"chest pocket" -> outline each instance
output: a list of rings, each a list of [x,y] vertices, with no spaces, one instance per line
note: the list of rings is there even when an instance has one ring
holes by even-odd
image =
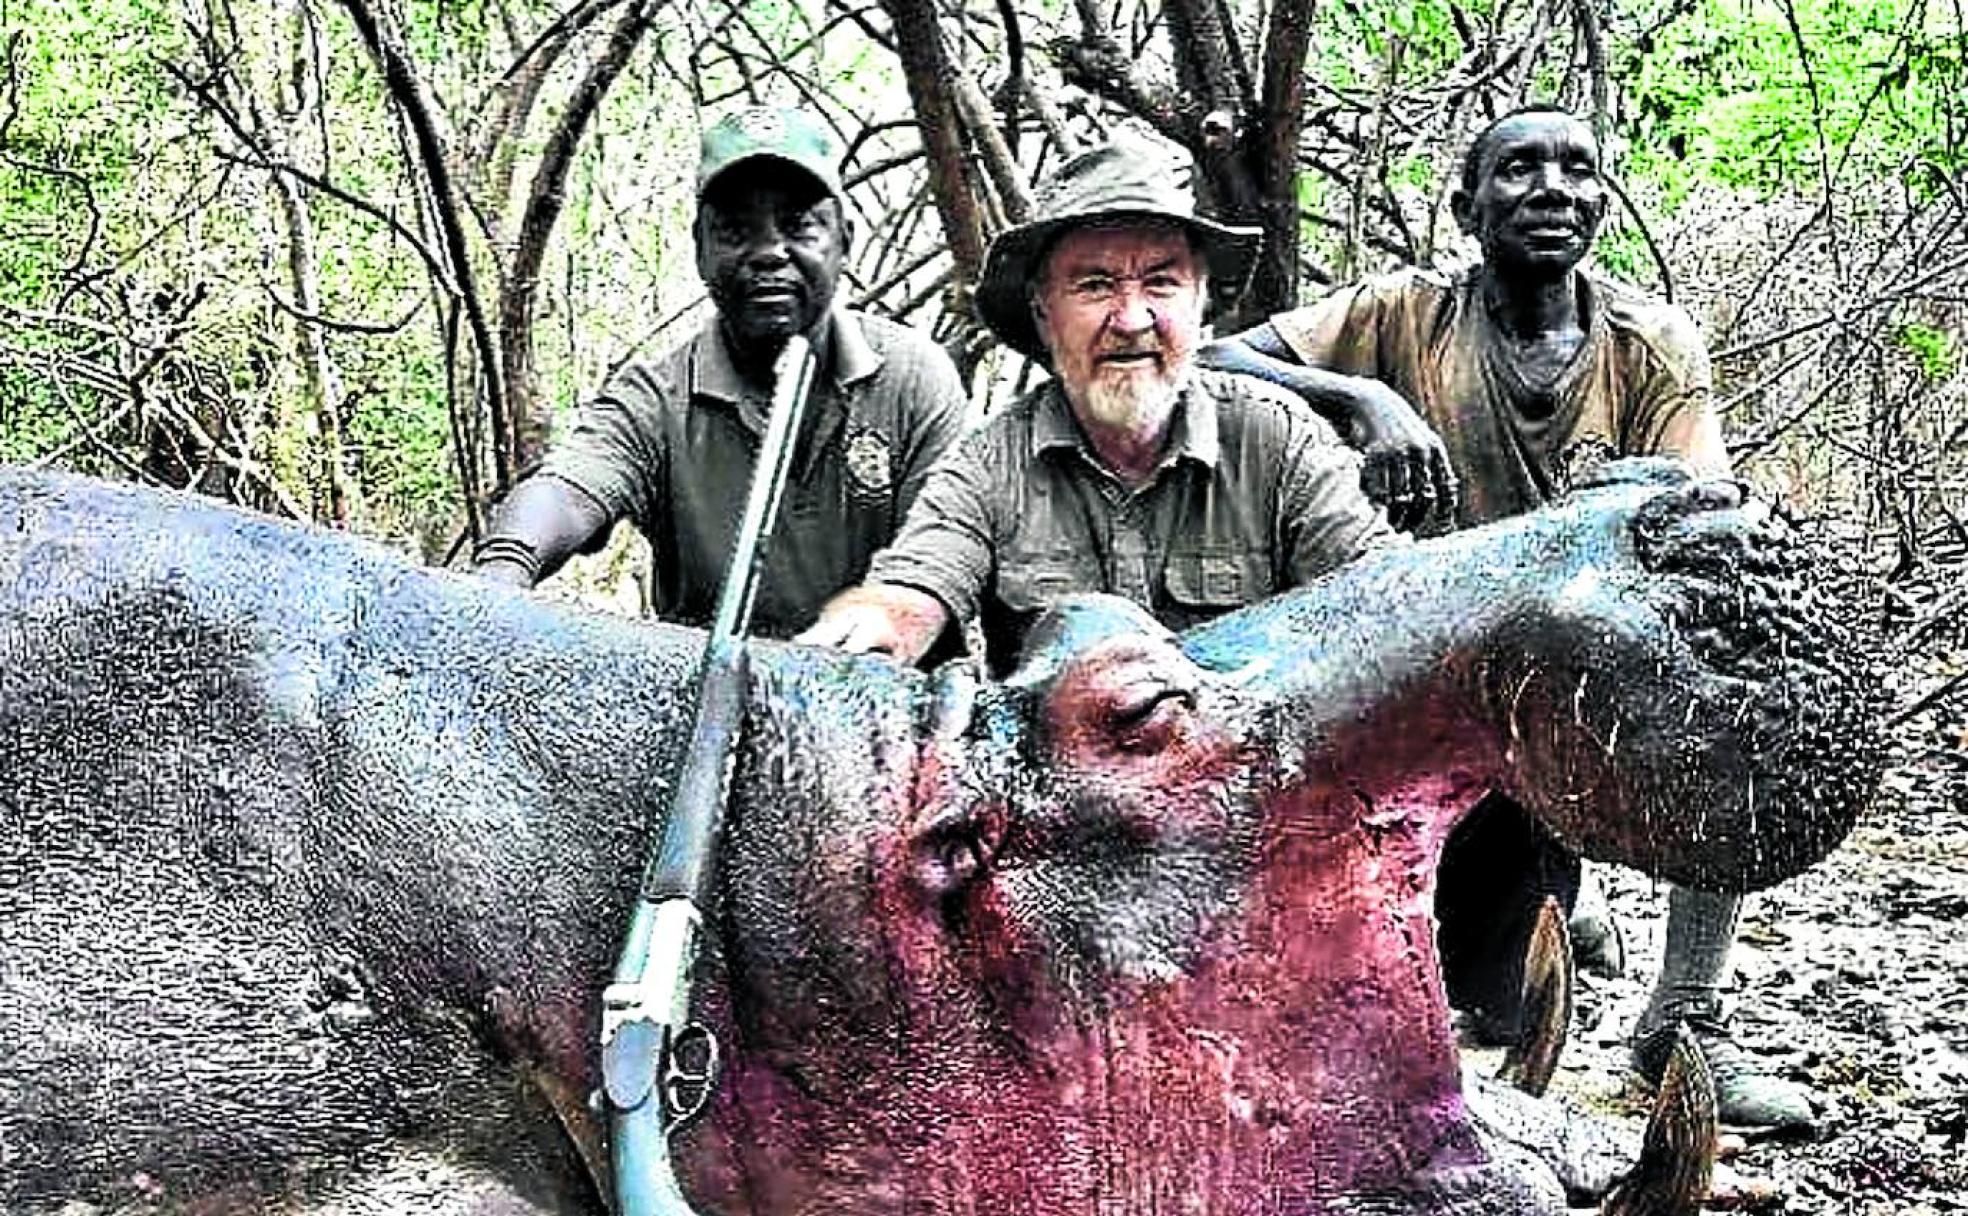
[[[1198,615],[1211,615],[1249,604],[1273,594],[1277,587],[1268,554],[1252,549],[1210,549],[1170,552],[1163,571],[1169,599]]]
[[[997,580],[998,596],[1009,610],[1020,613],[1039,612],[1067,595],[1104,590],[1104,582],[1098,564],[1090,555],[1072,551],[1055,551],[1039,554],[1008,554],[1002,565]]]

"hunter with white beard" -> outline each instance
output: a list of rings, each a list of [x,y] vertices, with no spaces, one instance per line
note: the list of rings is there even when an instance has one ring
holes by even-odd
[[[1264,382],[1200,368],[1194,362],[1210,304],[1235,300],[1256,257],[1260,233],[1199,217],[1159,152],[1119,141],[1081,153],[1062,164],[1038,188],[1035,220],[1000,234],[988,252],[977,293],[978,312],[1002,342],[1049,367],[1054,376],[985,422],[934,468],[893,544],[873,557],[867,582],[834,598],[802,640],[916,661],[951,619],[980,618],[991,668],[1006,670],[1033,619],[1061,597],[1093,591],[1124,595],[1176,631],[1308,581],[1398,536],[1361,490],[1359,459],[1299,397]]]

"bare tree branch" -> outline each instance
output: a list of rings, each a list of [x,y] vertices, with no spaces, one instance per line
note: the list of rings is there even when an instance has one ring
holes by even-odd
[[[225,162],[289,176],[304,185],[382,223],[417,256],[438,286],[451,295],[458,291],[443,260],[428,245],[419,233],[407,225],[394,213],[320,175],[275,159],[246,128],[241,120],[207,82],[195,80],[181,68],[164,60],[158,64],[225,124],[249,155],[241,155],[221,149],[215,154]]]
[[[1610,81],[1607,70],[1602,24],[1593,0],[1573,0],[1573,10],[1580,43],[1585,55],[1591,101],[1590,125],[1596,140],[1603,149],[1608,140],[1610,117]]]
[[[605,45],[600,49],[551,135],[534,178],[500,306],[500,335],[504,359],[503,372],[511,414],[509,432],[514,438],[513,458],[519,469],[530,469],[544,449],[548,421],[537,412],[532,327],[533,304],[546,247],[564,204],[566,178],[581,139],[595,111],[650,26],[661,0],[630,0]]]
[[[1186,98],[1171,85],[1147,81],[1136,70],[1136,59],[1117,42],[1103,35],[1089,33],[1076,40],[1057,40],[1050,46],[1065,81],[1111,102],[1149,124],[1164,137],[1185,147],[1190,145],[1201,125],[1203,109],[1194,98]]]
[[[1793,0],[1782,0],[1781,9],[1793,38],[1795,51],[1804,76],[1811,103],[1813,127],[1817,143],[1823,201],[1823,209],[1828,235],[1827,246],[1835,271],[1843,276],[1842,259],[1839,249],[1837,211],[1833,195],[1835,177],[1830,161],[1826,136],[1823,103],[1805,36],[1800,25]]]
[[[435,205],[434,210],[460,305],[473,340],[479,379],[484,388],[492,430],[495,490],[500,492],[513,481],[514,457],[500,357],[477,283],[462,219],[467,210],[454,183],[451,168],[423,82],[393,31],[385,29],[367,0],[341,0],[382,71],[387,89],[411,127],[422,168]]]
[[[1674,302],[1674,283],[1672,271],[1666,258],[1644,216],[1628,194],[1619,176],[1612,173],[1604,173],[1603,178],[1624,208],[1639,232],[1655,265],[1660,282],[1662,296],[1669,303]]]
[[[1266,29],[1259,114],[1263,117],[1251,140],[1252,159],[1262,176],[1257,220],[1264,229],[1264,249],[1252,283],[1253,296],[1275,312],[1295,307],[1298,300],[1297,268],[1300,243],[1296,164],[1303,128],[1306,60],[1310,49],[1312,24],[1317,12],[1316,0],[1273,0]]]
[[[393,321],[347,321],[304,310],[296,303],[287,299],[270,283],[262,283],[262,291],[278,310],[304,324],[343,334],[357,336],[376,336],[401,333],[423,310],[427,303],[420,299],[413,302],[403,316]]]
[[[931,187],[954,262],[960,310],[969,310],[963,295],[975,281],[982,264],[985,231],[978,211],[976,185],[962,150],[960,114],[948,86],[953,70],[943,45],[936,15],[931,0],[884,0],[929,162]]]
[[[468,177],[496,209],[508,198],[520,140],[548,75],[573,40],[620,0],[583,0],[554,20],[518,55],[481,105],[480,137],[465,157]],[[489,118],[482,113],[490,106]]]
[[[1012,224],[1022,223],[1030,216],[1032,205],[1030,192],[996,116],[982,90],[966,71],[957,70],[951,80],[953,96],[1003,208],[1007,220]]]

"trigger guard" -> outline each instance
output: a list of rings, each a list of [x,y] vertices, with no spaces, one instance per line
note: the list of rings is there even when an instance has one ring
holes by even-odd
[[[700,1116],[709,1104],[721,1066],[720,1048],[716,1036],[699,1023],[691,1022],[677,1031],[667,1054],[662,1080],[664,1102],[669,1114],[672,1131]],[[705,1054],[701,1068],[691,1068],[684,1062],[684,1052],[700,1044]]]

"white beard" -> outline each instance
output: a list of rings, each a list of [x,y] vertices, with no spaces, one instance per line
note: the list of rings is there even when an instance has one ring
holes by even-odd
[[[1159,427],[1171,413],[1182,386],[1183,377],[1158,374],[1147,376],[1129,374],[1118,376],[1096,375],[1086,388],[1082,405],[1088,423],[1122,433],[1134,433],[1144,429]]]

